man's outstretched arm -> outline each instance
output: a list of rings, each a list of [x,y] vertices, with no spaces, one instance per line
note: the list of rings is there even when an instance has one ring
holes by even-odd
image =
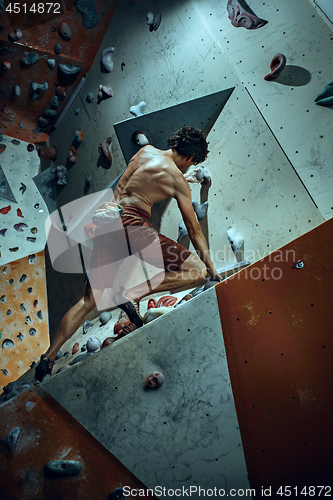
[[[191,241],[199,257],[206,265],[208,274],[212,277],[222,280],[222,277],[218,274],[210,257],[208,246],[206,240],[196,216],[192,205],[190,188],[185,180],[179,185],[175,195],[175,198],[178,204],[180,210]]]

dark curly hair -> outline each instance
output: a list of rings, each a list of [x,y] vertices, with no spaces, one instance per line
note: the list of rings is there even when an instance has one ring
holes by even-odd
[[[175,132],[167,141],[170,147],[175,151],[181,156],[187,158],[192,158],[193,165],[196,165],[204,161],[208,154],[208,143],[205,138],[203,134],[200,130],[188,126],[184,126],[184,127]]]

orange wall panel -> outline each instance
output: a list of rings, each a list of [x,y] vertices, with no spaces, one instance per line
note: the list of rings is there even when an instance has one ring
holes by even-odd
[[[282,498],[276,492],[280,485],[298,487],[298,497],[303,486],[330,485],[331,465],[333,404],[332,395],[333,384],[332,304],[331,292],[333,285],[333,219],[323,224],[218,285],[216,289],[231,380],[251,486],[259,489],[272,487],[272,498]],[[301,259],[304,264],[303,268],[293,268],[294,264]]]
[[[49,344],[48,317],[46,287],[44,251],[40,252],[2,266],[0,270],[0,353],[0,383],[2,387],[15,380],[26,372],[32,362],[38,359],[42,353],[46,351]]]

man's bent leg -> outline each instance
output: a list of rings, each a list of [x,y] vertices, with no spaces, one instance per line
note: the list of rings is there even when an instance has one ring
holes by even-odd
[[[198,257],[192,254],[175,270],[171,271],[164,270],[164,278],[161,283],[161,275],[159,274],[153,277],[150,281],[152,291],[147,291],[147,286],[146,282],[136,286],[124,292],[124,294],[128,299],[132,300],[136,299],[140,300],[144,297],[156,293],[175,290],[184,287],[192,285],[205,278],[207,271],[206,266]]]
[[[86,287],[83,297],[69,310],[63,318],[59,326],[55,336],[49,348],[45,353],[45,357],[53,361],[54,361],[59,350],[66,341],[72,336],[82,323],[87,314],[93,310],[101,298],[104,290],[93,290],[89,287]]]

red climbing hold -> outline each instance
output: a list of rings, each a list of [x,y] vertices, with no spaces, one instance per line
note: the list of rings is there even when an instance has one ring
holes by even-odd
[[[79,343],[75,343],[72,350],[72,355],[76,354],[79,350]]]
[[[1,208],[0,211],[1,214],[6,214],[11,210],[11,206],[9,204],[9,206]]]
[[[18,208],[17,211],[17,216],[24,218],[24,217],[20,208]]]

